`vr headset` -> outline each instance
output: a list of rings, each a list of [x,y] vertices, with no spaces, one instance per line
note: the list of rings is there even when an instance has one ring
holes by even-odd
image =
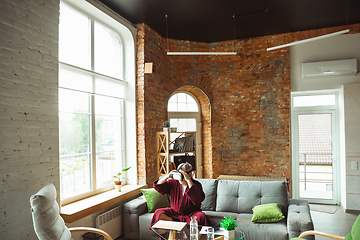
[[[183,163],[178,166],[176,171],[175,172],[171,172],[170,174],[170,178],[181,181],[181,179],[182,181],[184,177],[182,173],[178,171],[184,167],[185,163]],[[192,167],[189,171],[186,171],[187,174],[191,173],[193,171]]]

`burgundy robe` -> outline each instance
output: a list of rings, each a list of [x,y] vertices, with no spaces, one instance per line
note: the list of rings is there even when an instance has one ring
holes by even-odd
[[[168,194],[170,199],[170,208],[165,208],[157,209],[154,214],[151,222],[149,227],[151,226],[159,220],[159,216],[163,213],[169,217],[173,219],[178,221],[190,223],[191,216],[196,216],[196,221],[197,219],[199,225],[206,226],[211,226],[211,223],[207,216],[201,211],[201,202],[205,199],[205,195],[202,188],[201,183],[200,183],[192,178],[193,185],[189,188],[187,186],[183,196],[182,191],[182,187],[181,183],[177,180],[172,179],[168,179],[165,183],[161,184],[157,184],[158,180],[154,181],[153,185],[155,190],[157,190],[161,195]]]

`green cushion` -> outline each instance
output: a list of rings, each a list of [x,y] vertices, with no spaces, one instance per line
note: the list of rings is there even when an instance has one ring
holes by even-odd
[[[270,204],[266,204],[258,205],[252,208],[253,212],[253,216],[251,220],[252,222],[261,223],[266,223],[277,222],[285,218],[281,210],[283,206],[281,204],[275,203],[268,203]]]
[[[147,204],[148,212],[152,213],[153,212],[159,208],[163,208],[168,207],[170,206],[167,195],[162,195],[155,190],[154,188],[149,188],[151,189],[141,189],[141,191],[143,194],[146,200]]]
[[[344,240],[355,240],[360,239],[360,215],[359,215],[356,220],[352,227],[352,229],[348,235],[346,236]]]

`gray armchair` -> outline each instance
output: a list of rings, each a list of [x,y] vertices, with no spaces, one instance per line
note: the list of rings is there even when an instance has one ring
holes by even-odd
[[[40,240],[71,240],[71,232],[79,231],[83,231],[96,233],[104,236],[108,240],[113,240],[111,236],[107,233],[102,230],[94,228],[85,227],[81,227],[67,228],[64,221],[59,213],[59,207],[56,201],[56,190],[55,186],[51,182],[45,186],[37,193],[31,196],[30,201],[33,221],[35,232]]]

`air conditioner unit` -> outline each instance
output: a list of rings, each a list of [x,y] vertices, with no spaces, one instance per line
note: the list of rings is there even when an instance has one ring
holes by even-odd
[[[320,77],[330,76],[343,75],[355,75],[357,72],[357,59],[348,59],[344,60],[340,60],[328,61],[318,62],[302,63],[301,66],[301,78]]]

